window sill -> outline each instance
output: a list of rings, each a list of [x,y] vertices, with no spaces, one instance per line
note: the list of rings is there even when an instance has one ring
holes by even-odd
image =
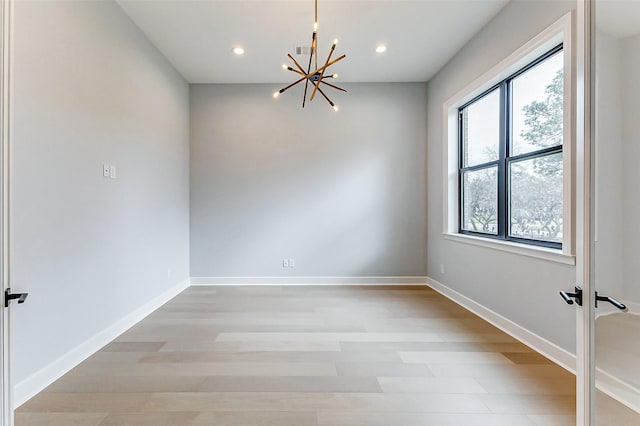
[[[502,241],[461,234],[443,233],[444,239],[478,246],[536,258],[558,263],[569,265],[575,265],[575,256],[562,253],[560,250],[506,241]]]

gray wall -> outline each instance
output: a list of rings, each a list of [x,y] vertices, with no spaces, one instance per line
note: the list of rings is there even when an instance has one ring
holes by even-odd
[[[637,119],[637,113],[640,109],[640,84],[636,81],[640,70],[640,35],[620,39],[599,30],[597,34],[596,77],[597,114],[596,129],[597,135],[596,182],[597,186],[596,209],[597,232],[595,273],[599,291],[610,294],[629,302],[640,303],[640,265],[637,260],[640,249],[638,219],[640,215],[640,193],[637,189],[637,184],[640,180],[640,172],[637,166],[637,160],[640,156],[638,137],[640,126]]]
[[[625,233],[624,258],[625,268],[623,298],[640,303],[640,263],[638,259],[640,251],[639,219],[640,215],[640,192],[637,187],[640,180],[640,169],[637,163],[640,158],[640,122],[637,117],[640,110],[640,83],[638,79],[640,72],[640,35],[628,38],[623,41],[622,87],[624,87],[623,110],[623,132],[622,136],[624,149],[624,209],[625,215],[624,219]]]
[[[625,209],[611,206],[622,206],[624,198],[623,184],[624,164],[623,123],[623,85],[621,75],[622,69],[622,46],[620,40],[599,30],[596,39],[597,43],[596,66],[596,168],[596,234],[595,253],[596,257],[595,272],[597,286],[601,292],[623,298],[622,292],[624,280],[624,221]]]
[[[409,84],[346,84],[349,94],[335,94],[336,103],[344,100],[343,108],[336,114],[321,97],[301,109],[302,88],[298,87],[274,100],[270,94],[279,87],[271,85],[195,85],[191,87],[191,277],[272,276],[412,276],[425,274],[426,244],[426,83]],[[282,269],[282,258],[295,258],[295,268]]]
[[[12,358],[13,380],[15,385],[188,276],[188,131],[189,98],[188,85],[145,38],[114,2],[28,2],[16,2],[15,21],[12,121],[11,288],[30,293],[28,303],[12,309]],[[117,180],[102,178],[102,162],[109,162],[117,166]]]
[[[445,66],[428,84],[428,203],[429,207],[428,224],[428,275],[444,284],[558,345],[570,351],[575,351],[575,312],[564,303],[557,294],[560,289],[572,289],[575,281],[575,267],[443,239],[443,193],[443,125],[442,109],[444,102],[527,42],[574,7],[574,1],[515,1],[510,3]],[[445,264],[445,274],[440,273],[440,264]]]

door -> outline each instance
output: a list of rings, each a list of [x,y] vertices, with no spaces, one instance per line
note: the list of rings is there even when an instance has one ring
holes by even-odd
[[[640,256],[640,191],[636,186],[640,179],[640,167],[634,163],[640,160],[640,127],[638,117],[640,109],[640,85],[637,80],[640,73],[640,1],[596,0],[578,0],[578,90],[577,157],[576,201],[577,205],[577,281],[582,288],[562,295],[568,303],[577,302],[577,341],[578,425],[640,425],[640,419]]]
[[[592,240],[591,280],[597,293],[597,306],[594,317],[593,340],[596,372],[595,413],[596,424],[640,425],[640,326],[640,221],[640,163],[640,82],[640,1],[595,0],[592,45],[594,49],[593,97],[592,110],[594,121],[592,147],[594,153],[591,215],[593,223]],[[599,297],[602,295],[615,296],[621,303]]]
[[[7,233],[7,223],[8,153],[8,110],[9,98],[8,90],[9,74],[8,76],[10,6],[8,1],[2,0],[0,7],[0,426],[9,426],[13,424],[13,412],[9,371],[9,348],[8,344],[9,332],[9,320],[8,309],[4,308],[5,304],[5,291],[8,283],[7,260],[7,250],[8,246]]]

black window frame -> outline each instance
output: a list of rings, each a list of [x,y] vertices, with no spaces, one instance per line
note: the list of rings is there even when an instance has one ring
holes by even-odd
[[[514,242],[557,249],[562,249],[562,242],[556,242],[513,236],[509,235],[509,167],[511,163],[559,153],[562,154],[565,141],[560,145],[545,148],[510,157],[511,145],[511,121],[512,117],[511,108],[512,104],[511,81],[553,56],[563,51],[563,44],[561,43],[537,58],[525,66],[464,104],[458,108],[458,233],[497,240]],[[498,89],[500,102],[499,113],[500,122],[498,159],[470,166],[464,166],[464,159],[463,110],[482,99]],[[480,170],[497,167],[497,178],[498,184],[497,191],[497,233],[495,234],[463,229],[464,208],[463,179],[465,172]]]

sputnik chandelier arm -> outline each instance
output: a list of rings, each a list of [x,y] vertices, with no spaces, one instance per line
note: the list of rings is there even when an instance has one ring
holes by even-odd
[[[338,39],[333,42],[324,65],[318,67],[318,55],[317,51],[318,39],[317,33],[318,29],[317,6],[317,0],[315,0],[314,23],[310,53],[308,64],[306,71],[295,59],[291,54],[287,55],[295,66],[294,67],[283,64],[283,68],[296,74],[302,77],[272,95],[276,98],[282,93],[304,81],[305,83],[302,106],[304,108],[306,103],[309,83],[314,87],[308,100],[312,102],[318,92],[326,100],[335,111],[338,111],[338,107],[331,100],[321,88],[321,84],[342,92],[346,92],[346,90],[323,80],[330,78],[335,79],[339,75],[326,73],[328,68],[346,57],[345,53],[332,61],[331,59],[337,45]],[[312,71],[312,64],[314,64],[314,68]]]

